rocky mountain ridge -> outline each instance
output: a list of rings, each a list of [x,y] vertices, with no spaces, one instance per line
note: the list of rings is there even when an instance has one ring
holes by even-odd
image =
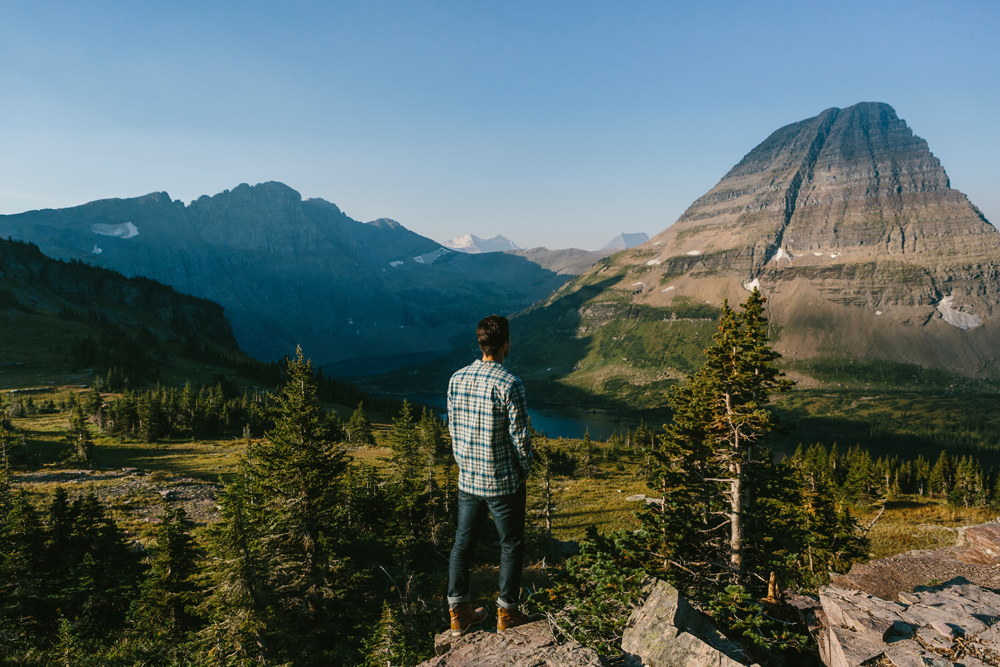
[[[548,269],[529,258],[503,253],[472,255],[454,252],[385,218],[366,223],[353,220],[332,203],[319,199],[303,200],[297,191],[272,181],[255,186],[243,185],[211,197],[204,196],[186,205],[161,192],[135,198],[101,200],[73,208],[0,216],[0,234],[37,243],[43,252],[58,259],[79,260],[120,271],[127,276],[145,276],[223,305],[242,348],[261,359],[275,359],[301,345],[308,356],[323,364],[376,357],[397,357],[410,360],[451,350],[450,339],[460,332],[467,333],[479,318],[491,312],[515,313],[568,281],[568,272]]]
[[[236,339],[221,306],[208,300],[183,294],[156,281],[142,278],[127,278],[119,273],[74,261],[64,262],[47,257],[33,244],[0,239],[0,288],[5,296],[0,308],[59,312],[65,309],[87,313],[95,310],[110,320],[131,329],[149,326],[158,327],[165,336],[203,337],[236,350]]]

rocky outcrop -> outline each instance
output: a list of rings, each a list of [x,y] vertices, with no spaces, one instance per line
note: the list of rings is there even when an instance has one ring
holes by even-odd
[[[644,604],[632,613],[622,637],[622,649],[625,654],[616,664],[639,667],[744,667],[752,663],[742,647],[727,639],[671,585],[664,581],[650,580],[646,587],[648,595]],[[419,667],[493,667],[499,665],[507,667],[596,667],[603,664],[595,652],[571,640],[559,644],[546,621],[538,621],[499,634],[489,630],[477,630],[460,637],[452,637],[449,631],[438,635],[435,642],[437,657],[423,663]]]
[[[656,580],[649,587],[649,594],[643,606],[633,612],[623,634],[622,651],[640,658],[643,664],[658,667],[741,667],[753,663],[742,647],[730,641],[717,630],[706,617],[692,607],[676,589],[667,582]]]
[[[546,621],[539,621],[498,633],[483,630],[475,631],[459,637],[452,637],[450,632],[441,633],[435,640],[435,649],[438,656],[421,664],[420,667],[493,667],[501,665],[505,667],[598,667],[602,664],[596,652],[573,641],[559,644]]]
[[[953,666],[978,667],[1000,664],[1000,594],[974,585],[961,577],[936,586],[916,588],[913,592],[900,595],[901,602],[892,602],[860,592],[833,587],[822,588],[820,599],[826,619],[825,630],[819,637],[821,657],[828,667],[859,667],[863,665],[892,665],[899,667]]]
[[[917,551],[854,566],[848,575],[832,575],[832,585],[821,589],[818,604],[797,604],[819,645],[822,660],[830,667],[857,667],[875,665],[903,667],[1000,665],[1000,593],[995,591],[1000,588],[1000,523],[989,523],[962,529],[956,547],[932,551]]]
[[[983,587],[1000,590],[1000,523],[987,523],[960,529],[956,546],[942,549],[913,551],[861,564],[854,564],[847,575],[831,574],[831,583],[841,588],[857,590],[886,599],[896,599],[900,593],[906,593],[931,580],[946,580],[959,577]]]

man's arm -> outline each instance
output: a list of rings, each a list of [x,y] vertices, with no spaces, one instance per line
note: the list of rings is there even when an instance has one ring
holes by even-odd
[[[515,458],[520,469],[522,482],[527,478],[532,468],[532,447],[524,388],[522,382],[518,378],[511,388],[508,397],[508,427]]]
[[[447,409],[447,422],[449,433],[454,443],[455,440],[455,432],[453,426],[454,422],[453,417],[453,390],[454,376],[449,381],[446,403]]]

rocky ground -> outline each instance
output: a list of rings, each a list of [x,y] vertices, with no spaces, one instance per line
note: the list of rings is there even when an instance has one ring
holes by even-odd
[[[65,469],[45,466],[37,470],[15,473],[13,479],[15,486],[26,490],[43,505],[47,496],[61,485],[73,499],[93,492],[106,505],[127,522],[158,524],[167,508],[183,508],[189,519],[200,527],[220,520],[220,508],[216,500],[219,485],[199,479],[131,468],[109,469]]]

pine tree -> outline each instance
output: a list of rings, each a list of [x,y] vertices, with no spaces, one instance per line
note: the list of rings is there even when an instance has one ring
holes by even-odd
[[[209,573],[211,593],[202,605],[202,614],[208,618],[209,625],[197,635],[212,665],[268,664],[267,622],[275,615],[274,605],[277,594],[268,580],[267,562],[261,553],[264,548],[262,525],[266,511],[253,463],[243,459],[237,478],[222,490],[219,500],[222,507],[222,521],[209,529],[209,550],[213,557]]]
[[[141,587],[141,596],[132,609],[133,621],[144,639],[159,644],[167,642],[165,646],[169,651],[170,644],[183,638],[194,626],[194,616],[191,611],[198,601],[199,591],[193,579],[197,571],[198,552],[194,539],[189,532],[193,527],[183,509],[168,509],[164,515],[162,524],[158,532],[156,545],[152,552],[151,566]]]
[[[57,555],[56,570],[50,570],[47,579],[49,595],[66,616],[79,628],[93,630],[114,627],[124,621],[131,601],[135,596],[143,567],[136,552],[129,548],[123,532],[94,494],[90,494],[71,503],[67,512],[65,507],[54,507],[55,513],[64,513],[62,530],[70,529],[65,551]]]
[[[848,449],[846,465],[847,469],[843,489],[844,498],[851,502],[857,504],[867,504],[871,498],[870,494],[874,476],[874,469],[869,452],[858,447]]]
[[[649,451],[655,462],[647,483],[662,499],[646,507],[642,517],[647,536],[654,541],[654,554],[671,577],[692,583],[731,582],[744,584],[748,581],[746,543],[762,544],[769,524],[755,520],[762,511],[757,505],[759,489],[754,480],[774,477],[769,453],[761,449],[770,432],[782,427],[770,404],[770,395],[790,390],[791,385],[772,364],[780,356],[768,346],[767,323],[763,313],[764,298],[755,290],[738,315],[724,303],[713,345],[706,352],[706,359],[700,371],[672,390],[669,398],[674,414],[657,446]],[[759,563],[764,556],[758,553],[753,560]]]
[[[10,468],[7,441],[7,431],[1,423],[0,426],[0,523],[4,520],[10,507],[11,493]]]
[[[595,446],[589,434],[589,428],[587,428],[584,435],[582,443],[580,446],[580,475],[590,478],[598,476],[600,471],[596,463]]]
[[[147,392],[139,401],[138,411],[139,423],[139,436],[146,442],[153,442],[166,435],[169,429],[166,413],[163,406],[162,399],[159,392]]]
[[[40,593],[43,585],[42,570],[42,559],[43,535],[40,523],[25,491],[19,490],[11,495],[9,510],[0,525],[0,593],[0,627],[21,628],[31,625],[40,613],[42,597]]]
[[[391,479],[396,495],[404,525],[402,529],[404,539],[410,543],[417,538],[419,527],[419,505],[423,496],[422,471],[423,467],[420,455],[420,438],[413,418],[412,407],[405,399],[398,415],[393,421],[393,427],[389,437],[389,443],[392,451],[391,458]]]
[[[383,602],[381,619],[371,638],[366,644],[366,651],[365,667],[399,667],[411,662],[407,646],[405,629],[399,620],[397,615],[387,602]]]
[[[710,444],[712,461],[720,468],[721,476],[711,481],[727,485],[729,529],[729,563],[736,581],[745,580],[744,555],[744,529],[745,513],[753,499],[748,497],[747,472],[757,461],[757,450],[766,440],[769,433],[782,427],[770,404],[769,398],[773,393],[789,391],[792,386],[772,364],[781,356],[768,345],[767,321],[764,315],[764,299],[756,288],[743,307],[743,313],[737,314],[724,302],[718,330],[714,337],[714,345],[706,351],[706,361],[699,373],[700,379],[694,386],[698,392],[697,400],[705,402],[710,415],[704,426]]]
[[[364,409],[363,402],[359,402],[345,429],[348,437],[348,441],[356,445],[362,445],[375,446],[375,440],[371,424],[368,419]]]
[[[75,403],[71,414],[70,427],[66,436],[68,447],[67,458],[72,461],[83,464],[88,464],[92,462],[93,452],[93,444],[86,423],[86,418],[80,403]]]
[[[311,362],[305,359],[300,348],[294,358],[288,362],[288,380],[276,397],[275,424],[262,443],[253,443],[247,453],[253,464],[250,471],[260,492],[256,508],[260,517],[258,554],[269,577],[269,585],[281,600],[280,606],[288,628],[295,627],[299,636],[329,637],[324,632],[335,622],[340,602],[346,594],[346,584],[338,578],[342,565],[337,554],[345,525],[343,477],[347,467],[346,454],[331,437],[326,416],[317,399],[317,389]]]
[[[555,552],[552,531],[552,520],[555,507],[552,498],[552,456],[550,446],[546,438],[538,437],[533,440],[535,444],[534,451],[536,464],[534,468],[539,482],[541,497],[541,513],[545,521],[546,552],[551,561],[555,558]]]
[[[443,439],[440,425],[429,409],[425,407],[422,411],[420,420],[417,429],[420,437],[423,456],[426,463],[424,492],[427,498],[427,503],[430,537],[433,544],[437,544],[440,525],[438,514],[438,488],[435,476],[435,466],[437,458],[443,449]]]
[[[947,498],[951,490],[953,481],[953,465],[946,451],[942,450],[938,459],[928,476],[928,484],[931,495],[940,496]]]

